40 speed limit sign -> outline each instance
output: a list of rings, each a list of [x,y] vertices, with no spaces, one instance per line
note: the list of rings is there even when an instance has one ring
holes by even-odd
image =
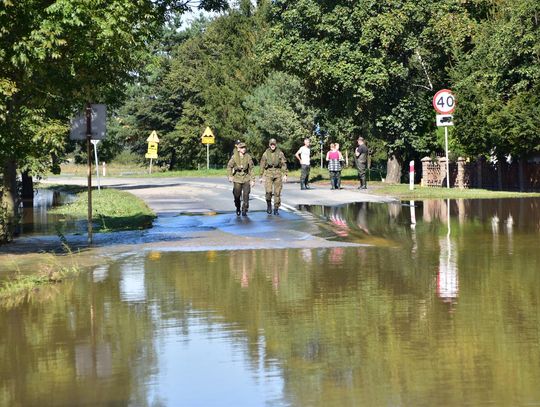
[[[456,102],[454,95],[451,90],[445,89],[441,89],[443,90],[438,91],[433,98],[433,106],[436,111],[441,114],[449,114],[453,113],[455,108]]]

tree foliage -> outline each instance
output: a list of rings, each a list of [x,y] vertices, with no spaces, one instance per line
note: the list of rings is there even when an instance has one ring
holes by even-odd
[[[12,200],[10,207],[15,208],[16,190],[14,172],[18,164],[39,171],[46,167],[46,162],[52,165],[50,150],[43,147],[55,146],[53,152],[61,150],[65,142],[68,118],[87,103],[98,102],[113,104],[118,102],[123,95],[124,87],[144,61],[147,46],[156,35],[169,14],[186,10],[190,1],[168,0],[22,0],[16,1],[4,0],[0,6],[0,162],[4,168],[3,178],[8,192],[2,193],[2,198]],[[209,8],[227,5],[223,1],[207,0],[200,3],[200,7]]]
[[[467,54],[462,57],[452,73],[459,99],[458,109],[456,115],[456,132],[466,152],[473,155],[487,155],[494,154],[500,156],[510,154],[520,157],[540,150],[540,104],[540,4],[534,1],[524,0],[509,1],[505,0],[493,5],[490,15],[479,27],[474,39],[474,48]]]

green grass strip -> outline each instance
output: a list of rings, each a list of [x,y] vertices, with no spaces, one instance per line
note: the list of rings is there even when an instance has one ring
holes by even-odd
[[[133,230],[149,228],[156,216],[154,212],[148,207],[144,201],[130,193],[113,189],[106,189],[102,188],[101,191],[92,190],[92,209],[94,222],[97,231],[104,232],[111,232],[125,230]],[[88,196],[87,191],[78,192],[76,201],[72,203],[54,208],[50,210],[51,213],[83,219],[87,218],[88,208]]]
[[[440,199],[486,199],[509,198],[525,198],[540,197],[540,193],[528,193],[508,191],[494,191],[482,189],[464,189],[454,188],[432,187],[422,187],[417,184],[411,192],[408,184],[401,184],[391,185],[378,182],[368,183],[368,192],[378,195],[384,195],[391,196],[405,200]]]

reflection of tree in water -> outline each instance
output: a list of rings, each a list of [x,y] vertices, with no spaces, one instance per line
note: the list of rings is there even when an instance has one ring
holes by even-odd
[[[23,305],[10,311],[0,312],[0,329],[2,333],[0,344],[2,363],[0,370],[0,400],[2,405],[73,405],[82,400],[89,405],[104,405],[128,401],[137,405],[146,405],[146,387],[143,382],[156,362],[152,339],[153,329],[150,312],[146,307],[122,301],[119,275],[122,271],[118,265],[112,265],[96,284],[92,280],[92,272],[85,278],[63,284],[56,295],[47,302]]]
[[[490,373],[490,383],[483,382],[495,399],[510,403],[510,395],[517,392],[534,393],[540,374],[534,362],[540,355],[538,348],[518,363],[530,381],[508,376],[505,372],[514,368],[513,355],[519,354],[523,342],[520,336],[540,323],[533,300],[534,286],[517,275],[508,276],[502,265],[492,264],[489,280],[462,264],[466,296],[486,299],[478,302],[462,301],[451,316],[437,298],[434,284],[440,256],[440,242],[430,234],[419,233],[419,247],[423,248],[414,260],[406,247],[390,249],[364,248],[344,249],[342,261],[336,263],[332,249],[311,250],[311,258],[299,250],[242,251],[234,253],[235,260],[228,259],[233,253],[223,253],[213,265],[204,264],[193,255],[187,263],[201,265],[182,269],[181,273],[166,273],[173,281],[179,296],[193,306],[222,316],[226,326],[235,326],[230,339],[244,344],[255,369],[261,359],[269,366],[278,361],[283,373],[286,397],[293,405],[372,405],[395,404],[413,405],[420,399],[429,404],[443,403],[455,405],[480,402],[485,397],[481,393],[441,392],[440,383],[465,383],[473,387],[484,379],[476,370],[479,358]],[[515,330],[506,330],[506,322],[494,323],[493,317],[514,312],[514,305],[524,314]],[[252,268],[248,287],[242,287],[237,270],[245,264]],[[497,348],[497,358],[486,358],[488,343]],[[274,276],[277,270],[279,289],[274,288]],[[471,284],[471,279],[482,278],[482,284]],[[519,295],[501,295],[501,291]],[[245,337],[238,336],[239,331],[245,331]]]

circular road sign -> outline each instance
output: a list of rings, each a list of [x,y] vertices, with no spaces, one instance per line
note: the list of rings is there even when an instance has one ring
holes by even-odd
[[[433,98],[433,106],[436,111],[441,114],[449,114],[453,113],[455,108],[456,102],[454,95],[451,90],[445,89],[441,89],[443,90],[438,91]]]

